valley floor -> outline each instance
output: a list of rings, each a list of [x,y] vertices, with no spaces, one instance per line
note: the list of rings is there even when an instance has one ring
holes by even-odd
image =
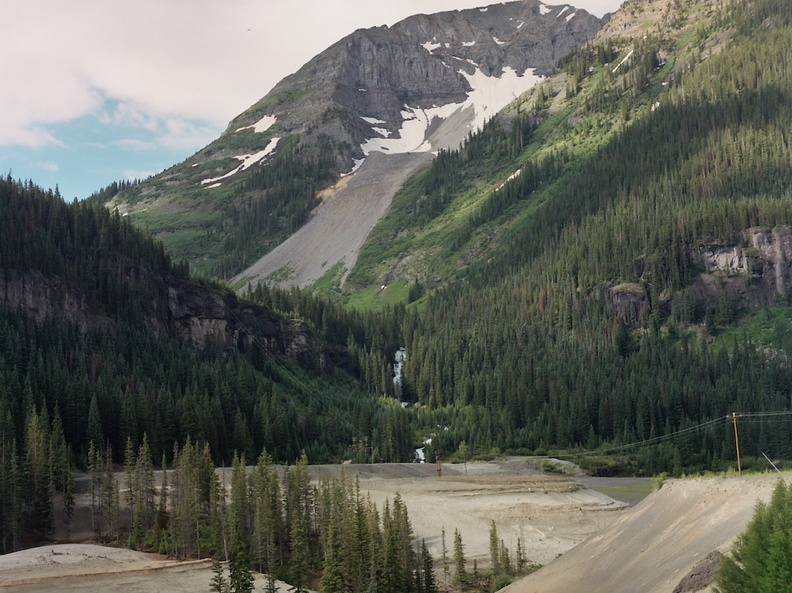
[[[514,458],[489,463],[443,464],[440,477],[434,464],[343,465],[351,477],[359,476],[362,492],[368,492],[379,507],[399,494],[406,505],[416,537],[423,539],[436,560],[442,555],[440,532],[445,529],[447,547],[452,554],[454,529],[460,530],[469,570],[475,558],[481,569],[489,564],[489,527],[494,520],[500,536],[514,553],[517,538],[521,536],[528,559],[546,567],[505,589],[510,593],[672,593],[684,578],[714,551],[727,552],[736,536],[746,528],[758,500],[768,500],[779,475],[734,478],[705,478],[671,480],[637,504],[617,500],[591,488],[624,498],[645,488],[647,480],[576,478],[542,475],[530,460]],[[96,592],[122,589],[126,593],[192,593],[208,589],[212,576],[210,560],[175,561],[161,556],[89,544],[89,532],[78,524],[89,509],[86,494],[78,496],[77,523],[70,536],[60,539],[71,543],[47,545],[0,557],[0,592],[31,593],[58,591]],[[312,466],[312,478],[320,479],[339,474],[343,466]],[[258,576],[255,591],[263,591],[264,577]],[[684,592],[702,591],[710,593],[711,589],[687,588]],[[441,585],[440,561],[435,564]]]
[[[496,463],[443,464],[440,477],[434,464],[343,465],[350,477],[359,476],[362,492],[368,492],[379,508],[399,494],[406,505],[416,538],[425,539],[430,552],[437,560],[436,567],[442,583],[439,559],[442,555],[441,532],[445,528],[447,549],[452,553],[454,529],[458,529],[462,537],[468,568],[472,571],[473,559],[482,569],[489,564],[489,533],[491,522],[495,521],[500,537],[514,555],[518,537],[522,538],[526,555],[530,561],[546,564],[620,518],[629,505],[593,490],[570,478],[544,475],[534,469],[530,459],[506,459]],[[44,546],[0,557],[0,591],[27,593],[52,591],[57,580],[57,590],[94,592],[122,589],[127,593],[188,592],[207,590],[212,577],[210,560],[179,562],[157,555],[90,545],[90,499],[84,492],[79,496],[71,533],[60,531],[57,539],[73,543]],[[313,479],[329,478],[341,471],[341,466],[312,466]],[[264,580],[260,576],[255,590],[263,590]]]

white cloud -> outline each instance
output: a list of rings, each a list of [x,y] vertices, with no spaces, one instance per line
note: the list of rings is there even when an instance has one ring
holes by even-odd
[[[38,124],[24,125],[28,122],[20,122],[8,121],[8,118],[0,117],[0,146],[20,146],[30,148],[41,148],[51,146],[60,146],[63,144],[47,130]],[[0,111],[2,111],[2,104],[0,104]]]
[[[59,172],[59,166],[57,163],[46,161],[48,162],[38,162],[32,163],[33,168],[40,169],[49,173],[53,174]]]
[[[144,170],[125,170],[123,174],[124,178],[129,181],[142,180],[157,174],[157,172]]]
[[[293,0],[287,3],[270,0],[79,0],[29,0],[4,2],[0,38],[0,126],[1,167],[32,176],[38,171],[56,175],[54,181],[69,195],[86,195],[128,170],[123,176],[143,179],[203,147],[219,135],[229,121],[265,95],[279,81],[333,43],[358,28],[392,24],[412,14],[484,6],[493,0]],[[617,7],[621,0],[580,0],[574,4],[600,15]]]
[[[202,147],[217,138],[223,128],[217,128],[211,125],[193,122],[183,119],[174,117],[166,119],[164,122],[165,133],[159,136],[158,142],[162,147],[181,149],[192,147]]]

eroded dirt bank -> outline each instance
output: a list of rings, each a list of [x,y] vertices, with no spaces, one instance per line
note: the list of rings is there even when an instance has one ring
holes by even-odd
[[[681,580],[714,550],[727,551],[751,518],[758,500],[768,500],[777,479],[777,475],[737,478],[707,478],[671,481],[608,526],[536,573],[503,590],[508,593],[672,593]]]

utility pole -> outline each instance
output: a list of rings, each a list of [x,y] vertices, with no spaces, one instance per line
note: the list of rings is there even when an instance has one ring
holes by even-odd
[[[741,465],[740,454],[738,433],[736,420],[737,418],[736,412],[733,412],[732,417],[734,429],[736,449],[738,469],[738,474],[741,478]]]

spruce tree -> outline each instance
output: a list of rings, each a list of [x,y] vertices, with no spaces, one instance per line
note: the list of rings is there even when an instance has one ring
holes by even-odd
[[[422,589],[424,593],[438,593],[438,589],[435,580],[433,565],[433,559],[429,553],[424,539],[422,539],[421,546],[422,573],[423,581],[423,585]]]
[[[464,553],[464,548],[459,530],[455,528],[454,537],[454,562],[455,566],[454,579],[455,586],[460,589],[467,584],[468,576],[466,569],[466,565]]]
[[[223,568],[219,560],[213,558],[212,565],[212,570],[213,576],[210,582],[210,591],[213,593],[228,593],[228,584],[223,574]]]
[[[720,593],[792,593],[792,587],[792,500],[792,488],[779,478],[769,503],[758,502],[755,512],[744,533],[738,537],[731,554],[723,557],[715,579],[716,585],[715,589]]]
[[[331,519],[327,534],[323,567],[323,574],[320,582],[322,591],[329,593],[340,593],[344,592],[349,584],[343,573],[343,566],[341,544],[339,528],[335,520]]]
[[[250,593],[253,589],[254,579],[251,573],[249,548],[241,541],[236,541],[232,547],[231,556],[229,560],[229,589],[230,593]]]
[[[303,593],[307,590],[308,576],[308,544],[309,546],[307,529],[296,505],[292,510],[290,540],[290,554],[289,569],[290,581],[292,585],[294,593]]]
[[[489,546],[493,576],[498,576],[501,572],[500,549],[500,543],[497,528],[493,519],[491,522],[489,537]]]
[[[442,552],[441,561],[441,565],[443,573],[443,588],[447,590],[448,588],[448,578],[450,570],[446,541],[446,535],[444,525],[441,530],[441,548]]]

